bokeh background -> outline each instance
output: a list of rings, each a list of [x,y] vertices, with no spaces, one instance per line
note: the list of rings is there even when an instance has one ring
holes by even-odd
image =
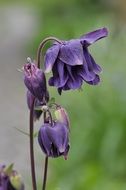
[[[63,158],[54,159],[50,159],[49,164],[48,180],[47,185],[47,190],[126,190],[126,83],[126,24],[126,0],[63,0],[35,0],[9,1],[4,1],[0,0],[0,110],[0,162],[8,164],[14,162],[16,168],[22,173],[23,179],[26,185],[26,190],[31,190],[29,151],[28,137],[20,133],[15,128],[28,132],[28,111],[25,98],[26,90],[23,83],[22,74],[16,70],[22,67],[28,56],[35,60],[37,48],[41,40],[48,36],[55,36],[61,39],[67,39],[76,38],[85,33],[105,26],[109,28],[109,34],[108,38],[102,40],[92,45],[90,49],[95,60],[102,66],[103,70],[101,77],[102,81],[100,85],[94,87],[85,84],[82,91],[66,92],[59,96],[54,88],[50,88],[50,92],[56,97],[57,102],[62,104],[67,110],[70,116],[71,126],[71,148],[68,160],[64,162]],[[38,190],[41,190],[42,177],[42,173],[44,157],[37,143],[37,138],[35,144],[36,163],[38,180]],[[41,122],[38,122],[35,127],[36,132],[39,128]]]

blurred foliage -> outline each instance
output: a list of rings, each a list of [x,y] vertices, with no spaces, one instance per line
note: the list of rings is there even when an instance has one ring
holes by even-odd
[[[57,36],[57,38],[64,39],[68,39],[78,37],[78,35],[82,35],[84,31],[88,30],[92,27],[93,29],[95,20],[99,17],[100,12],[103,13],[104,9],[101,0],[72,0],[68,1],[66,0],[62,1],[56,0],[49,1],[41,0],[37,0],[35,4],[34,1],[30,1],[30,4],[32,4],[37,9],[37,13],[39,22],[39,28],[37,36],[31,43],[28,47],[31,47],[32,54],[35,54],[36,48],[37,50],[38,45],[42,39],[48,36]],[[94,16],[94,12],[95,14],[95,19]],[[27,0],[27,4],[29,1]]]

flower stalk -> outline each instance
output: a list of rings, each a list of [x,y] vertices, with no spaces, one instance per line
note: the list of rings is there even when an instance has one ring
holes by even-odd
[[[52,40],[57,42],[61,44],[62,42],[58,39],[54,37],[48,37],[44,39],[40,44],[38,48],[37,55],[37,65],[39,69],[40,67],[40,63],[41,55],[41,51],[44,47],[45,45],[48,41],[52,41]]]
[[[48,155],[47,157],[46,155],[45,160],[44,172],[43,183],[42,190],[45,190],[46,188],[47,175],[48,167]]]
[[[30,122],[29,120],[30,124],[30,129],[29,127],[30,133],[30,156],[31,164],[31,168],[32,182],[33,190],[37,190],[36,180],[35,169],[34,154],[34,140],[33,136],[34,132],[34,115],[33,117],[34,110],[34,106],[35,98],[33,98],[32,105],[30,111]]]

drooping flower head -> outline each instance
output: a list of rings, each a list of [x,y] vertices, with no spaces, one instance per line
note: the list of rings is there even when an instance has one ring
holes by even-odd
[[[25,64],[23,68],[24,72],[24,82],[26,86],[33,96],[39,100],[40,102],[47,101],[48,101],[49,97],[47,90],[46,84],[46,80],[44,72],[35,65],[37,64],[30,62],[29,64],[29,62]]]
[[[45,55],[45,72],[49,72],[52,71],[53,75],[49,80],[49,85],[57,87],[59,93],[61,94],[62,90],[66,90],[75,89],[81,88],[82,84],[85,82],[91,85],[96,85],[100,82],[99,73],[101,72],[101,68],[95,61],[89,52],[88,47],[88,46],[92,44],[98,40],[107,36],[108,32],[106,28],[103,28],[86,34],[82,36],[78,39],[73,39],[69,41],[61,41],[61,43],[54,43],[52,47],[48,49]]]
[[[49,123],[44,123],[40,129],[38,136],[38,141],[41,148],[44,153],[49,157],[54,157],[52,158],[58,157],[63,155],[65,159],[66,159],[69,149],[70,145],[69,144],[69,139],[68,134],[69,136],[69,131],[67,127],[67,126],[60,122],[55,122],[53,125],[53,126]]]

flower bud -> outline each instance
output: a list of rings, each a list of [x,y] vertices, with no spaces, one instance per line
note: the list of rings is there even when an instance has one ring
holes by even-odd
[[[22,182],[21,177],[17,172],[18,171],[13,170],[13,164],[10,165],[6,167],[5,165],[1,165],[0,168],[0,190],[24,190],[24,186]]]
[[[17,172],[13,172],[13,173],[10,177],[10,182],[15,189],[18,190],[24,190],[24,184],[23,186],[21,175],[20,176]]]
[[[48,101],[49,97],[47,90],[46,84],[46,80],[45,75],[43,71],[37,67],[35,63],[26,63],[23,68],[24,72],[24,82],[29,91],[33,94],[32,95],[40,101],[42,102],[44,101]]]
[[[29,109],[31,109],[32,104],[34,97],[28,89],[27,94],[27,104]],[[38,110],[34,109],[34,114],[33,112],[35,122],[37,119],[38,121],[42,113],[42,110]],[[36,108],[38,106],[42,106],[42,102],[41,102],[37,99],[35,99],[34,107]]]
[[[70,125],[69,118],[67,113],[65,109],[64,108],[59,106],[59,108],[58,106],[55,112],[55,114],[56,120],[62,123],[64,123],[69,129]]]
[[[44,123],[42,127],[40,128],[38,136],[38,141],[41,148],[44,153],[49,157],[54,157],[52,158],[58,157],[63,155],[65,158],[66,160],[68,152],[70,147],[69,142],[69,132],[67,126],[60,122],[55,122],[52,127],[50,123]]]

